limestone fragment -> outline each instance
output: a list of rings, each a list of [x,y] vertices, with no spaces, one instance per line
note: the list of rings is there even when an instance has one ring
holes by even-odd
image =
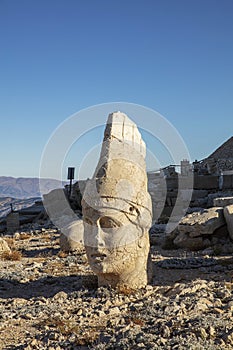
[[[192,237],[204,235],[209,235],[214,233],[214,231],[225,224],[225,222],[223,214],[223,209],[220,207],[213,207],[215,208],[206,209],[202,211],[198,212],[195,212],[184,217],[179,224],[178,228],[179,232],[183,233],[187,233],[191,234]]]
[[[61,232],[60,239],[60,244],[61,250],[66,252],[70,252],[82,249],[83,245],[83,222],[77,216],[71,208],[67,199],[65,191],[62,189],[57,189],[52,191],[48,194],[44,195],[44,204],[47,212],[50,218],[53,222],[59,228]]]
[[[219,207],[215,207],[190,214],[189,214],[183,218],[179,224],[176,229],[176,236],[173,242],[177,247],[182,248],[193,250],[205,249],[207,247],[211,245],[211,243],[208,237],[213,236],[219,230],[226,227],[225,226],[226,223],[223,214],[223,208]]]
[[[229,234],[232,240],[233,240],[233,205],[229,205],[224,208],[224,216],[227,223],[227,226]]]
[[[0,255],[5,252],[9,252],[11,251],[7,243],[4,239],[0,237]]]
[[[227,197],[222,197],[216,198],[213,200],[214,206],[219,207],[225,207],[229,205],[232,205],[233,203],[233,197],[231,196]]]
[[[83,233],[83,221],[81,220],[76,220],[67,225],[67,226],[63,227],[62,231],[60,235],[60,247],[62,251],[66,252],[81,251],[83,248],[83,239],[82,241]]]

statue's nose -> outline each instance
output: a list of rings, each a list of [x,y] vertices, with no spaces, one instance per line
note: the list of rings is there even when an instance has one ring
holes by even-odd
[[[103,231],[100,224],[100,220],[97,220],[96,232],[96,236],[97,246],[99,247],[103,247],[105,246],[104,235]]]

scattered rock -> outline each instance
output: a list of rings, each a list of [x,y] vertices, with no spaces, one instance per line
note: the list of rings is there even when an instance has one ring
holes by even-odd
[[[227,226],[229,234],[232,240],[233,240],[233,205],[229,205],[224,208],[224,216],[227,223]]]
[[[59,231],[54,227],[34,227],[30,225],[20,233],[18,239],[14,239],[15,248],[23,250],[24,255],[19,262],[0,260],[0,321],[0,349],[63,349],[104,350],[149,349],[153,350],[164,349],[177,349],[182,350],[199,348],[215,350],[232,348],[232,327],[233,319],[232,288],[231,273],[233,268],[232,255],[217,257],[203,256],[201,252],[190,252],[183,250],[165,251],[158,245],[150,247],[154,270],[154,279],[152,284],[137,291],[130,290],[130,288],[115,290],[108,287],[98,287],[97,276],[93,275],[87,263],[86,255],[82,252],[76,251],[68,255],[59,251]],[[35,230],[41,231],[35,235]]]
[[[8,245],[6,241],[2,238],[0,236],[0,255],[5,252],[10,252],[11,250]]]
[[[226,224],[223,214],[223,208],[219,207],[215,208],[206,209],[198,212],[194,212],[185,216],[180,222],[175,231],[175,236],[173,242],[177,247],[182,248],[193,250],[199,250],[204,249],[208,247],[212,244],[211,239],[213,238],[212,235],[217,234],[214,236],[228,235]]]
[[[202,235],[206,235],[213,234],[214,231],[225,224],[225,222],[223,214],[223,208],[219,207],[216,207],[212,208],[203,210],[200,212],[195,212],[184,217],[179,224],[178,229],[180,233],[186,233],[188,232],[191,236],[192,237],[197,237]]]

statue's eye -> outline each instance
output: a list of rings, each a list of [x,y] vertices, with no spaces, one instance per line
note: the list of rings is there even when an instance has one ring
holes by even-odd
[[[129,213],[135,215],[139,215],[139,211],[136,207],[132,206],[130,206],[129,209]]]
[[[109,217],[101,217],[99,220],[99,224],[102,229],[107,228],[112,228],[119,227],[120,225],[120,223]]]

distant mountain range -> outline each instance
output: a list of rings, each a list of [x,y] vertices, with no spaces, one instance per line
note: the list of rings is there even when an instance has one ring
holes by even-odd
[[[10,206],[12,203],[12,209],[16,211],[26,208],[31,207],[36,201],[40,200],[40,197],[25,199],[18,199],[10,197],[0,197],[0,221],[1,223],[1,218],[4,218],[11,210],[11,206]]]
[[[25,178],[17,178],[4,176],[0,176],[0,197],[10,197],[20,199],[26,199],[36,197],[40,197],[44,194],[49,192],[54,189],[58,188],[62,188],[65,184],[65,182],[61,183],[61,181],[53,179]],[[41,193],[42,190],[42,195]]]

